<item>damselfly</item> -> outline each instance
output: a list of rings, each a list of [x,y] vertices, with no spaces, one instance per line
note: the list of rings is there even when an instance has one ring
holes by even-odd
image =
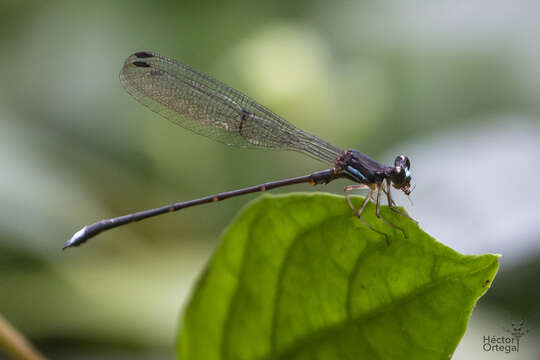
[[[125,89],[140,102],[165,118],[196,133],[228,145],[246,148],[260,148],[298,151],[325,163],[331,164],[332,168],[307,175],[281,180],[168,205],[153,209],[100,221],[82,228],[67,241],[64,248],[80,245],[103,231],[155,216],[206,203],[215,202],[240,195],[262,191],[299,183],[324,184],[339,178],[345,178],[358,183],[343,188],[348,203],[358,217],[366,226],[375,231],[361,216],[368,202],[373,201],[376,205],[376,214],[378,218],[395,227],[380,216],[381,193],[386,196],[389,208],[404,216],[409,216],[396,208],[391,196],[391,186],[409,195],[411,191],[410,161],[404,154],[395,157],[394,166],[384,166],[360,152],[352,149],[343,151],[318,137],[295,127],[263,106],[236,90],[178,61],[151,51],[141,51],[133,54],[126,60],[120,73],[120,80]],[[369,190],[360,207],[356,209],[350,198],[350,192],[357,189]]]

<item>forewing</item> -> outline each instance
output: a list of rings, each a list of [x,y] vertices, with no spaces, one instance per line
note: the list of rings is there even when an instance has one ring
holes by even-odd
[[[339,155],[341,151],[317,137],[296,128],[258,103],[236,90],[178,61],[151,51],[143,51],[132,54],[125,62],[120,74],[121,83],[130,94],[147,107],[171,121],[196,133],[232,146],[278,149],[287,149],[300,151],[325,162],[331,162]]]

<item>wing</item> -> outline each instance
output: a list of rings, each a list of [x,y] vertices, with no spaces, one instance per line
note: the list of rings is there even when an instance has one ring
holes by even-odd
[[[311,134],[298,129],[263,106],[236,90],[178,61],[151,51],[143,51],[132,54],[125,62],[120,74],[120,80],[125,89],[140,102],[172,122],[201,135],[226,144],[239,147],[291,150],[299,151],[324,162],[332,163],[342,153],[340,149]]]

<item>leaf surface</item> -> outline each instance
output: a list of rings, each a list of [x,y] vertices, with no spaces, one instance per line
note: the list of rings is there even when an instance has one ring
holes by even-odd
[[[355,217],[343,197],[318,193],[277,196],[264,195],[247,206],[224,234],[222,241],[196,285],[181,322],[177,346],[178,358],[196,360],[293,359],[449,359],[464,333],[471,312],[476,302],[490,286],[498,267],[497,255],[465,256],[439,243],[421,230],[416,223],[382,206],[382,217],[404,230],[399,230],[377,219],[372,205],[367,207],[363,217],[376,231],[371,230]]]

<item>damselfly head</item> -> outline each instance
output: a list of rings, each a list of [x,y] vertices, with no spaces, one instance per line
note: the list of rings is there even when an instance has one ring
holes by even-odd
[[[396,157],[394,167],[392,170],[390,179],[394,188],[401,190],[408,196],[412,191],[410,183],[411,179],[410,168],[410,160],[403,154]]]

